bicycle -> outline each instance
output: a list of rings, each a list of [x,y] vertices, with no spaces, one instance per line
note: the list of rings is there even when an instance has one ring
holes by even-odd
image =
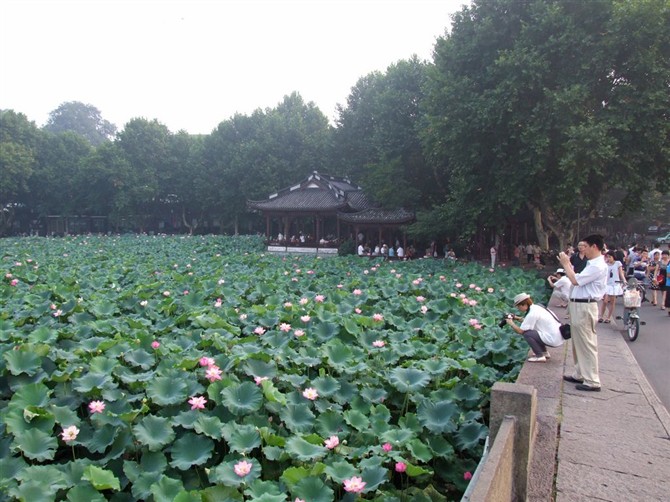
[[[636,278],[630,278],[624,290],[623,297],[624,309],[623,316],[617,316],[617,319],[623,319],[624,328],[629,341],[633,342],[638,338],[640,326],[646,323],[640,320],[639,309],[646,295],[645,287]]]

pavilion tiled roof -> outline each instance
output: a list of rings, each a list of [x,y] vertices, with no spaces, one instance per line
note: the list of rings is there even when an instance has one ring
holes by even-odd
[[[248,201],[248,207],[253,210],[269,212],[337,212],[358,211],[372,206],[360,187],[350,182],[348,178],[326,175],[315,172],[297,184],[283,189],[271,195],[267,199],[258,201]]]

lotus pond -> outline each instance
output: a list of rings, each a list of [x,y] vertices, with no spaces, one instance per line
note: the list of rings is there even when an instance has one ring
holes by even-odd
[[[234,501],[437,500],[459,499],[480,458],[487,429],[489,391],[496,380],[514,381],[528,350],[521,337],[496,325],[515,294],[523,290],[540,297],[546,293],[541,279],[517,269],[489,270],[477,264],[446,265],[442,260],[387,262],[356,258],[283,257],[264,254],[261,240],[253,237],[124,237],[28,238],[0,240],[0,500],[132,501]]]

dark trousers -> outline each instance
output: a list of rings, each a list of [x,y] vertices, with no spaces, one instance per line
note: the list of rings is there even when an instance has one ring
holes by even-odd
[[[547,351],[547,347],[541,339],[538,332],[535,330],[527,330],[523,332],[523,336],[527,342],[530,346],[536,356],[541,356]]]

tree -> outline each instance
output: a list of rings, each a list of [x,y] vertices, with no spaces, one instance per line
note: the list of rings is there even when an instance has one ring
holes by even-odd
[[[348,98],[346,107],[339,106],[338,127],[336,133],[337,147],[350,174],[354,174],[372,198],[384,206],[391,207],[403,206],[414,209],[429,206],[444,195],[424,155],[419,134],[421,123],[421,108],[424,95],[423,88],[427,66],[415,56],[408,61],[400,61],[388,67],[386,73],[374,72],[360,79],[353,88]]]
[[[85,169],[86,163],[93,150],[91,144],[84,138],[72,132],[67,132],[60,134],[44,133],[37,149],[36,165],[30,181],[31,205],[38,215],[43,216],[50,214],[63,215],[69,215],[82,214],[84,194],[88,188],[88,180]]]
[[[613,186],[625,189],[627,207],[638,205],[645,195],[641,186],[655,185],[670,175],[670,122],[667,115],[670,104],[670,63],[669,50],[670,12],[664,0],[574,2],[569,0],[476,0],[455,16],[451,33],[436,43],[434,70],[431,75],[427,105],[428,124],[423,137],[428,153],[449,180],[449,194],[436,210],[447,214],[446,218],[435,215],[434,221],[447,221],[467,234],[486,223],[502,227],[507,217],[527,207],[533,214],[539,243],[546,249],[550,233],[558,237],[560,246],[572,238],[578,214],[593,215],[604,192]]]
[[[1,110],[0,115],[0,235],[7,233],[11,227],[18,207],[28,201],[28,182],[34,170],[37,144],[39,140],[40,134],[34,123],[29,121],[25,115],[9,110]]]
[[[287,95],[275,109],[257,110],[250,116],[238,115],[220,124],[205,141],[203,178],[206,186],[200,186],[198,190],[206,197],[212,207],[217,206],[223,220],[232,223],[234,233],[239,233],[240,219],[247,214],[246,203],[247,199],[260,199],[298,179],[303,178],[313,171],[328,166],[331,132],[327,119],[313,103],[305,103],[298,93]]]
[[[145,119],[137,118],[128,122],[123,131],[118,134],[117,142],[129,171],[122,177],[117,179],[119,183],[117,187],[119,199],[115,202],[120,215],[132,219],[141,231],[145,230],[148,223],[153,220],[162,201],[164,201],[169,193],[169,180],[172,175],[172,169],[171,134],[167,127],[155,120],[151,121]]]
[[[59,133],[70,131],[80,135],[88,140],[92,145],[97,146],[112,139],[116,132],[116,126],[103,118],[100,111],[92,105],[75,101],[62,103],[56,110],[51,112],[44,129],[53,133]]]

